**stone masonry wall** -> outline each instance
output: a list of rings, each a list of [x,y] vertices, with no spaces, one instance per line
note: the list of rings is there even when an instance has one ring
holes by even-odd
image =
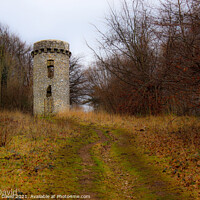
[[[71,54],[69,51],[69,44],[65,42],[57,40],[44,40],[38,42],[34,44],[34,49],[31,55],[34,57],[33,70],[33,111],[35,115],[40,114],[44,114],[45,110],[47,111],[46,105],[47,99],[51,99],[52,105],[52,113],[56,113],[60,111],[67,110],[69,109],[69,58]],[[48,74],[47,61],[50,60],[54,60],[54,75],[52,79],[48,78]],[[51,84],[52,94],[50,98],[46,96],[47,93],[47,89]]]

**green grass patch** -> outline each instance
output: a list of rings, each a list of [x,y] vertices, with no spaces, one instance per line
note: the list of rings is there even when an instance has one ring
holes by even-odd
[[[187,193],[181,188],[170,178],[164,175],[162,172],[163,169],[155,165],[155,162],[161,162],[161,160],[155,156],[154,157],[146,155],[140,147],[138,147],[136,143],[134,143],[130,136],[124,129],[113,130],[113,134],[118,138],[118,141],[112,145],[111,152],[111,156],[123,165],[124,169],[128,171],[131,175],[137,176],[137,187],[135,187],[136,197],[144,199],[192,199],[190,192]]]
[[[116,188],[115,186],[115,182],[113,170],[102,160],[102,155],[101,151],[102,147],[106,144],[98,143],[92,148],[91,152],[92,158],[94,162],[94,167],[93,165],[92,169],[95,173],[95,178],[93,182],[94,188],[93,186],[92,191],[96,193],[98,198],[101,199],[119,199],[120,198]]]

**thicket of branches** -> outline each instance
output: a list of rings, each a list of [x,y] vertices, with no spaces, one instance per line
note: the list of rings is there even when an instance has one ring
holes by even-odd
[[[87,91],[86,82],[87,82],[85,74],[82,63],[81,62],[82,58],[78,56],[73,56],[73,54],[70,60],[69,74],[70,80],[70,105],[75,106],[84,104],[84,103],[86,100]]]
[[[30,111],[32,108],[32,61],[30,53],[31,47],[22,42],[20,38],[14,34],[10,32],[8,27],[1,25],[0,28],[0,107],[10,109],[16,108]]]
[[[141,114],[156,114],[166,112],[173,112],[177,114],[194,114],[199,113],[200,77],[200,5],[198,0],[163,0],[158,9],[152,9],[146,6],[144,2],[138,0],[128,1],[124,0],[120,12],[111,8],[110,16],[106,18],[106,22],[108,31],[104,33],[97,29],[100,35],[99,44],[99,50],[93,50],[96,57],[96,62],[93,67],[88,69],[86,74],[89,81],[89,90],[90,102],[97,108],[102,108],[110,112],[118,113]]]

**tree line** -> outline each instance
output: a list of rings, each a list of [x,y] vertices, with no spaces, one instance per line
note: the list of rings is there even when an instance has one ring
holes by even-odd
[[[0,105],[2,108],[27,110],[30,111],[32,106],[32,60],[30,52],[31,52],[31,47],[24,42],[15,34],[11,33],[8,27],[1,25],[0,28]]]
[[[86,103],[94,107],[95,111],[101,109],[111,113],[130,114],[154,114],[167,113],[171,112],[177,114],[199,114],[200,97],[200,7],[199,0],[164,0],[155,8],[151,8],[145,1],[139,0],[123,0],[120,9],[110,8],[110,12],[105,19],[105,23],[108,31],[104,32],[95,27],[98,32],[97,40],[99,45],[94,49],[90,47],[94,54],[96,60],[86,69],[84,68],[79,57],[72,57],[70,60],[70,104],[82,104]],[[18,108],[27,110],[31,110],[32,106],[32,59],[30,55],[31,47],[22,42],[17,36],[9,32],[8,28],[1,26],[0,31],[0,103],[1,107],[8,108]]]
[[[115,113],[140,114],[156,114],[172,112],[176,114],[199,114],[200,76],[200,5],[198,0],[163,0],[157,8],[152,8],[143,1],[137,0],[128,1],[124,0],[120,11],[111,8],[110,14],[105,21],[108,28],[107,32],[103,32],[97,28],[99,34],[98,45],[98,50],[92,49],[95,55],[96,59],[94,66],[88,69],[87,73],[90,89],[90,101],[96,107]]]

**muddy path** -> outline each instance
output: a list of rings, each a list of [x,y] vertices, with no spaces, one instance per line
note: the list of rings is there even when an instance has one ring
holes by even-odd
[[[76,145],[77,149],[75,155],[80,161],[78,168],[80,168],[79,172],[76,176],[79,184],[78,190],[80,195],[88,195],[91,197],[85,199],[92,199],[96,200],[100,199],[111,200],[143,199],[176,200],[184,200],[195,199],[188,195],[176,184],[168,177],[163,176],[161,169],[156,168],[151,160],[146,160],[145,156],[137,152],[137,146],[128,135],[122,130],[116,130],[106,129],[102,127],[97,127],[89,125],[82,125],[78,123],[72,123],[75,129],[80,132],[80,138],[75,138],[71,146],[72,150]]]
[[[81,148],[78,153],[82,161],[83,171],[82,169],[83,174],[80,178],[79,176],[79,181],[81,185],[81,192],[84,194],[90,195],[90,198],[93,199],[97,199],[95,193],[90,191],[90,192],[88,191],[92,189],[94,177],[94,173],[91,169],[92,166],[94,166],[94,163],[92,159],[90,154],[90,150],[96,143],[95,141],[95,143],[84,145],[86,146],[81,147]]]
[[[94,188],[95,193],[91,194],[92,199],[167,199],[171,200],[176,199],[194,199],[191,197],[183,194],[183,190],[171,181],[163,176],[161,171],[153,166],[153,163],[146,161],[143,156],[139,154],[135,148],[131,146],[130,138],[125,133],[121,134],[115,134],[110,131],[105,132],[95,129],[95,131],[98,136],[99,140],[94,143],[86,145],[80,149],[79,154],[82,159],[83,164],[88,173],[81,181],[84,186],[85,191],[93,190]],[[94,166],[99,169],[94,171]],[[97,190],[96,184],[99,186]]]
[[[87,191],[92,190],[94,180],[95,172],[91,169],[95,164],[92,158],[91,153],[91,149],[98,143],[102,143],[108,141],[108,137],[107,139],[104,134],[99,130],[95,130],[95,131],[98,135],[99,140],[93,143],[84,145],[85,146],[81,147],[78,153],[82,161],[83,171],[84,175],[80,177],[79,178],[81,186],[83,186],[82,191],[84,193],[90,195],[90,198],[96,200],[94,199],[98,199],[96,194],[93,192],[89,192]]]

